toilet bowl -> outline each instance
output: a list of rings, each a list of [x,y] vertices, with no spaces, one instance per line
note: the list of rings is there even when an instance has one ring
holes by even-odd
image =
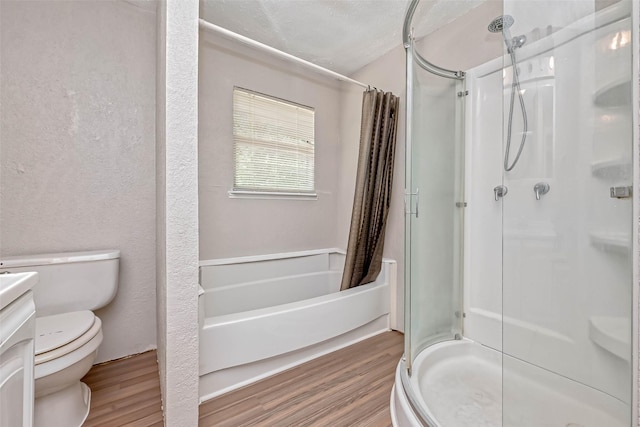
[[[36,318],[35,393],[35,426],[62,427],[81,426],[89,414],[91,390],[79,380],[89,371],[95,360],[98,348],[102,340],[101,320],[90,311],[79,311]]]
[[[91,392],[89,387],[80,381],[91,368],[96,359],[98,349],[103,339],[101,320],[92,312],[107,305],[114,298],[117,289],[120,251],[110,250],[11,257],[0,259],[0,272],[16,272],[37,271],[40,279],[33,291],[36,311],[34,427],[80,427],[87,418],[90,408]]]

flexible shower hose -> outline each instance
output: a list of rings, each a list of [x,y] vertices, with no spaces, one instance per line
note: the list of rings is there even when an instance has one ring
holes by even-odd
[[[518,162],[523,150],[527,136],[528,126],[528,122],[523,95],[520,85],[519,77],[517,71],[515,53],[513,48],[509,48],[509,51],[512,63],[512,80],[510,100],[510,106],[507,133],[507,140],[504,159],[504,169],[508,172],[514,168]],[[521,108],[523,119],[523,129],[521,141],[517,154],[511,165],[509,165],[509,157],[512,135],[512,128],[514,104],[516,91],[517,91]]]

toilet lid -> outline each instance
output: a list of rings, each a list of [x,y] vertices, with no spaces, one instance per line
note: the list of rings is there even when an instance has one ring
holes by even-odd
[[[68,344],[85,334],[93,325],[95,321],[95,315],[90,311],[86,310],[48,316],[38,317],[36,319],[35,354],[38,355],[50,351]]]

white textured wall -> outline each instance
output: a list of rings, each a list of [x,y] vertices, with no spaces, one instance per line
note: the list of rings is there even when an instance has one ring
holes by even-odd
[[[157,38],[157,47],[156,61],[157,65],[156,86],[156,279],[156,319],[157,353],[162,400],[165,401],[166,391],[166,373],[167,369],[166,348],[167,323],[166,302],[167,295],[166,288],[166,215],[165,211],[166,201],[166,101],[166,19],[167,11],[166,0],[162,0],[158,3],[156,24]]]
[[[159,4],[160,12],[158,33],[163,45],[159,46],[158,62],[162,81],[157,88],[159,102],[158,116],[163,122],[159,127],[157,176],[158,180],[158,246],[157,253],[159,278],[158,283],[158,330],[160,336],[159,359],[165,426],[196,426],[198,417],[198,193],[197,171],[198,147],[198,0],[168,0]]]
[[[263,254],[322,248],[335,247],[337,192],[339,186],[337,173],[339,146],[344,144],[357,147],[357,141],[341,141],[338,126],[341,120],[340,100],[341,88],[334,80],[328,80],[317,74],[229,40],[202,30],[200,48],[199,150],[200,238],[200,259]],[[315,108],[315,173],[317,200],[249,199],[229,198],[228,191],[232,189],[234,177],[233,134],[233,86],[245,88]]]
[[[111,248],[121,249],[119,290],[113,302],[96,314],[103,320],[104,340],[99,350],[98,363],[155,348],[155,182],[154,178],[155,62],[155,9],[119,1],[83,2],[1,1],[0,89],[2,109],[0,117],[0,206],[0,256]]]

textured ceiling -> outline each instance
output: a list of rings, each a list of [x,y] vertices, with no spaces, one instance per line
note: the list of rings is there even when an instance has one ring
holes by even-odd
[[[402,43],[402,29],[408,0],[202,0],[201,17],[210,22],[263,43],[335,71],[349,75]],[[413,21],[417,37],[423,36],[450,22],[486,0],[423,0],[417,10]]]

